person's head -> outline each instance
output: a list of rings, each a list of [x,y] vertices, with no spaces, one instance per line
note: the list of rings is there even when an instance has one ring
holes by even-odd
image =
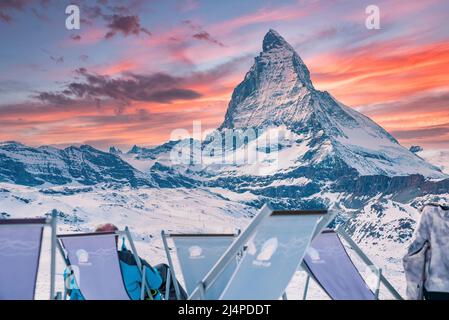
[[[95,230],[95,232],[113,232],[118,231],[118,227],[111,223],[106,223],[104,224],[98,225]]]
[[[118,227],[111,223],[107,223],[99,225],[98,225],[95,230],[95,232],[114,232],[118,231]],[[118,244],[118,236],[115,237],[116,241],[117,246]]]

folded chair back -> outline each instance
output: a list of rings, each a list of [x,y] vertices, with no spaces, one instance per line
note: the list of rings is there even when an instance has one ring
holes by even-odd
[[[76,283],[81,293],[86,300],[131,300],[126,290],[123,279],[117,250],[116,237],[116,233],[94,233],[92,234],[85,234],[65,235],[59,236],[60,242],[66,254],[67,259],[76,281]]]
[[[46,219],[11,219],[9,220],[0,220],[0,300],[30,300],[34,299],[41,249],[43,230],[46,223]]]

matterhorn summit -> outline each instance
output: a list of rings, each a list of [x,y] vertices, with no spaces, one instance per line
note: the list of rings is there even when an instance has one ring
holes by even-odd
[[[262,52],[255,58],[255,62],[242,81],[234,90],[224,121],[218,130],[236,129],[243,130],[250,128],[266,129],[284,127],[296,136],[300,135],[289,146],[294,154],[294,148],[310,151],[305,154],[298,151],[298,157],[293,160],[291,168],[303,166],[317,166],[325,161],[332,166],[336,163],[342,164],[357,171],[359,175],[376,175],[399,176],[418,174],[432,178],[440,178],[447,177],[439,169],[428,163],[398,143],[398,141],[385,130],[369,118],[337,101],[330,93],[317,90],[312,83],[309,70],[294,48],[274,30],[269,30],[263,39]]]
[[[297,120],[298,112],[297,106],[304,104],[310,92],[314,90],[307,67],[291,45],[286,42],[276,31],[270,30],[265,36],[263,42],[263,50],[255,60],[254,64],[246,75],[244,80],[235,88],[222,128],[237,128],[256,127],[270,123],[276,124]]]

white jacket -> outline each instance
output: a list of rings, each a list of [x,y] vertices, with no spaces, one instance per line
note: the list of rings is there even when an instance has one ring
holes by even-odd
[[[410,295],[420,282],[424,281],[424,286],[427,291],[432,292],[449,292],[449,208],[435,205],[428,205],[423,209],[421,220],[418,227],[415,232],[415,237],[408,250],[407,254],[404,258],[404,269],[406,273],[407,283],[407,289],[409,298],[417,298],[418,296]],[[428,254],[422,255],[422,249],[429,245]],[[422,257],[423,265],[416,262],[422,260],[418,256]],[[419,279],[420,274],[426,279]]]

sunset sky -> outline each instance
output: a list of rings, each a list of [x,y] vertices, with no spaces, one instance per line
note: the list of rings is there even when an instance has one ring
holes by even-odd
[[[369,116],[391,133],[405,146],[418,145],[428,149],[449,149],[449,2],[444,0],[412,1],[319,1],[315,0],[281,1],[239,0],[232,1],[194,0],[157,1],[153,0],[77,0],[0,0],[0,141],[13,140],[32,145],[49,144],[59,146],[86,143],[102,149],[113,145],[126,149],[133,145],[155,145],[169,140],[171,131],[178,128],[191,129],[193,120],[201,120],[204,129],[217,127],[222,122],[233,88],[241,81],[261,49],[263,36],[271,28],[277,30],[297,51],[309,68],[315,87],[329,92],[343,103]],[[78,4],[81,9],[81,29],[68,31],[65,27],[65,7],[70,4]],[[373,3],[380,8],[381,30],[368,30],[365,26],[365,7]]]

